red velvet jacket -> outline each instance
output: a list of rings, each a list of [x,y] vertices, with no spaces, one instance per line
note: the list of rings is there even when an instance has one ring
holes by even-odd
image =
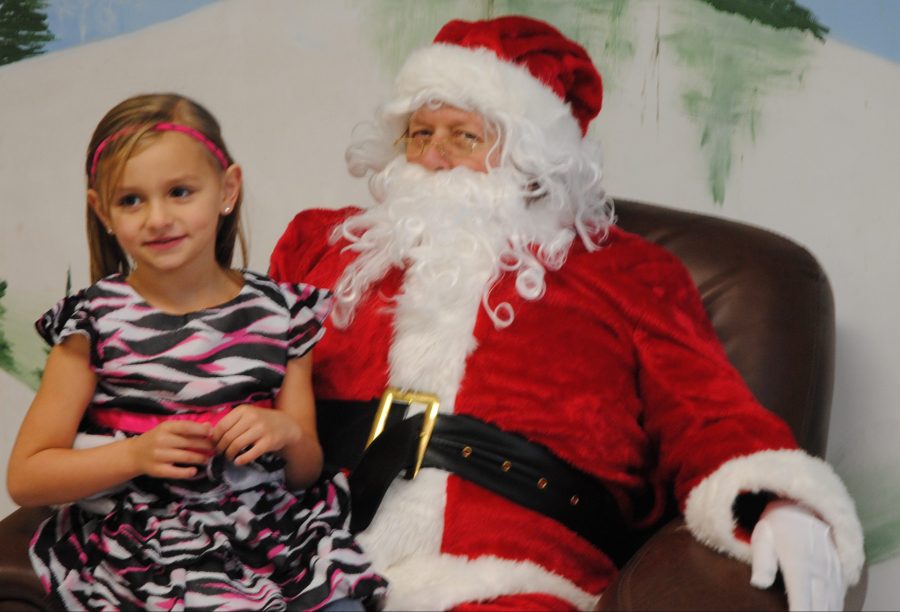
[[[516,318],[508,328],[497,330],[481,306],[470,328],[476,348],[460,358],[465,368],[453,405],[441,409],[473,416],[543,444],[571,464],[605,482],[624,510],[635,521],[656,519],[671,491],[698,537],[735,556],[749,558],[746,543],[735,537],[730,508],[738,492],[765,488],[820,507],[844,490],[796,491],[791,484],[767,477],[770,460],[782,468],[829,472],[828,467],[798,450],[788,426],[757,403],[724,353],[705,314],[698,293],[682,264],[667,251],[614,227],[601,250],[590,252],[576,239],[561,270],[546,274],[546,294],[535,302],[518,298],[512,278],[502,277],[491,293],[491,303],[510,302]],[[362,540],[393,584],[390,606],[440,608],[516,593],[546,593],[581,608],[591,606],[617,571],[605,555],[561,525],[454,476],[443,476],[403,483],[403,491],[388,491],[403,501],[402,505],[384,503],[373,527],[379,533]],[[389,351],[399,325],[390,298],[402,292],[406,273],[395,268],[363,299],[348,330],[330,327],[315,351],[314,382],[317,398],[368,400],[379,397],[390,381]],[[354,254],[329,241],[333,228],[357,209],[303,211],[292,221],[272,255],[270,274],[276,278],[332,288]],[[444,506],[431,534],[423,536],[411,529],[416,506]],[[434,332],[421,340],[427,350],[445,351],[440,329],[442,312],[434,312]],[[648,489],[655,492],[653,511],[637,516],[630,501]],[[402,550],[389,539],[409,539],[412,543]],[[727,464],[723,486],[714,476]],[[688,499],[703,482],[696,504]]]

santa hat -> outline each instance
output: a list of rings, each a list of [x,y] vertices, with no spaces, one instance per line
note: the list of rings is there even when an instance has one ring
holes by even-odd
[[[431,99],[492,116],[529,120],[550,139],[561,144],[575,145],[586,132],[591,120],[599,113],[602,101],[602,80],[585,50],[548,24],[528,17],[507,16],[490,20],[471,22],[455,20],[446,24],[436,36],[432,45],[414,52],[403,66],[395,82],[393,101],[384,107],[385,118],[399,130],[404,129],[409,113]]]

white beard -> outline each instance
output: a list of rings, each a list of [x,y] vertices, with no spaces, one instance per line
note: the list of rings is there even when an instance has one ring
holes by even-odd
[[[361,254],[344,272],[336,287],[336,304],[333,319],[337,327],[346,327],[352,319],[356,305],[371,284],[380,280],[391,267],[407,268],[407,276],[414,274],[431,279],[427,292],[411,300],[424,300],[451,310],[454,296],[465,285],[480,286],[484,309],[498,328],[509,326],[514,316],[512,305],[506,303],[491,307],[488,298],[491,287],[504,272],[516,273],[516,289],[523,299],[535,300],[543,296],[545,269],[558,269],[562,265],[575,234],[566,220],[566,213],[535,202],[526,203],[525,181],[516,170],[501,168],[484,173],[462,168],[434,173],[398,157],[369,181],[377,205],[344,222],[339,233],[352,242],[348,248]]]

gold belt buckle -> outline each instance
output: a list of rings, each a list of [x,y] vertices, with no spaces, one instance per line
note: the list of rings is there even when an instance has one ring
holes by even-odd
[[[424,420],[419,435],[418,446],[415,463],[411,473],[408,478],[413,479],[417,476],[421,468],[426,450],[432,435],[439,408],[439,397],[433,394],[403,391],[389,386],[382,396],[377,410],[371,431],[366,444],[366,448],[383,432],[391,409],[394,402],[400,402],[409,405],[416,403],[427,404],[424,416]]]

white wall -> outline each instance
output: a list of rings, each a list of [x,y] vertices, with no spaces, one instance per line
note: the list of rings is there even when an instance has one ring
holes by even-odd
[[[0,421],[0,455],[3,459],[3,469],[0,473],[0,517],[5,517],[17,507],[9,497],[6,487],[6,460],[10,453],[21,421],[25,414],[25,410],[33,395],[31,389],[4,371],[0,370],[0,406],[4,407]]]
[[[82,157],[93,125],[112,104],[131,94],[153,90],[174,90],[196,97],[220,117],[229,146],[245,168],[253,255],[250,267],[264,271],[271,246],[293,213],[303,208],[367,201],[364,184],[347,176],[342,157],[353,124],[367,117],[386,89],[393,60],[371,36],[373,15],[362,2],[317,3],[276,0],[250,3],[228,0],[144,31],[0,67],[0,279],[8,280],[5,329],[24,363],[39,364],[43,350],[30,333],[31,322],[61,296],[68,266],[76,288],[87,283],[87,257],[83,234]],[[721,205],[712,201],[698,123],[684,110],[683,93],[692,76],[665,37],[700,3],[645,0],[632,3],[617,27],[631,36],[634,53],[608,65],[606,107],[590,133],[604,142],[607,183],[611,194],[724,216],[764,226],[794,238],[818,256],[834,284],[838,320],[837,374],[828,456],[859,501],[864,521],[900,524],[900,454],[894,442],[900,421],[895,409],[900,394],[900,324],[895,314],[900,300],[900,242],[894,238],[900,223],[900,66],[832,41],[812,42],[800,79],[759,93],[755,133],[737,129],[733,139],[734,162]],[[30,395],[28,389],[3,374],[0,387],[0,457],[5,457]],[[864,607],[871,610],[895,607],[900,598],[897,557],[870,569]],[[472,16],[472,3],[432,4],[431,14],[418,7],[417,24],[403,40],[430,38],[437,12]],[[12,507],[0,492],[0,516]],[[707,18],[701,6],[696,19]]]

